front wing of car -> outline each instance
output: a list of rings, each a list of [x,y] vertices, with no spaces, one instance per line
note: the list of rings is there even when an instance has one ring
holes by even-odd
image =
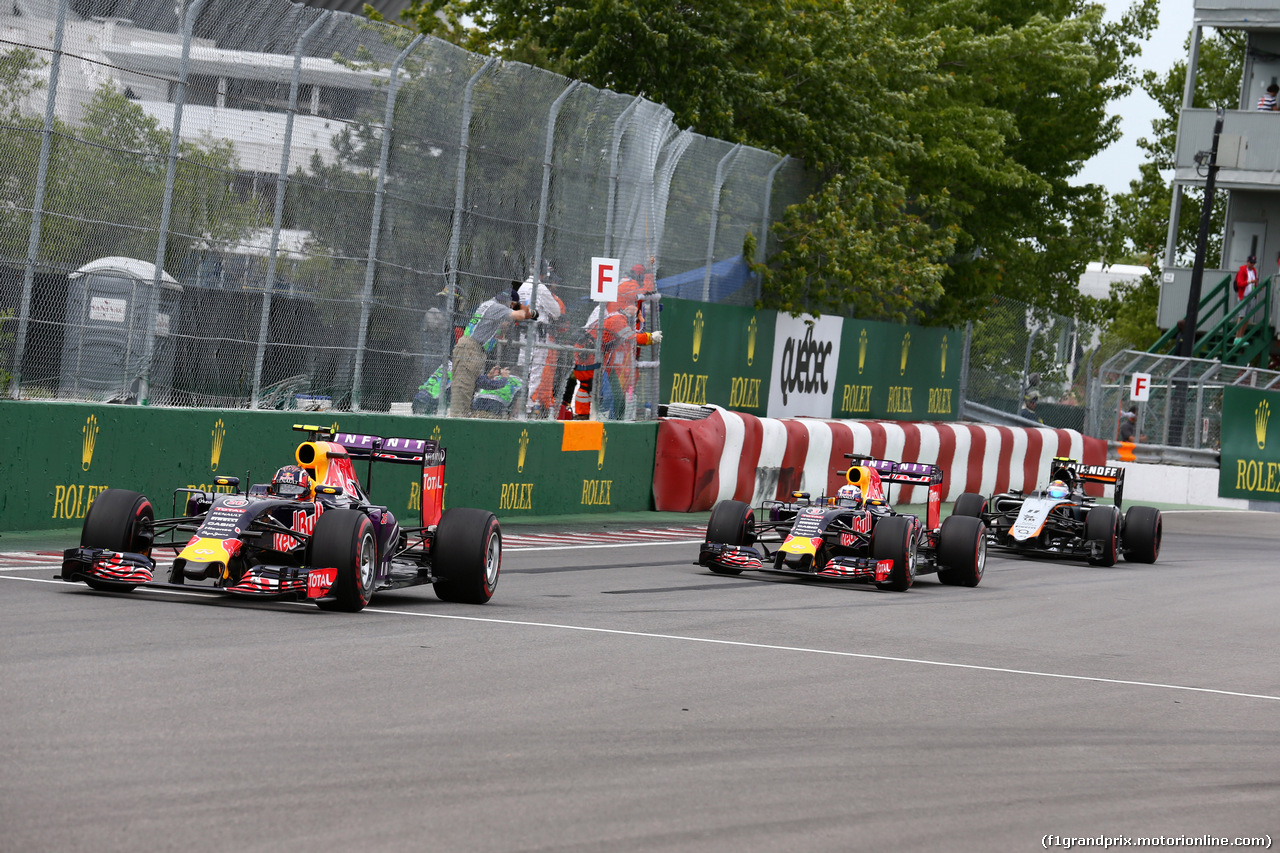
[[[337,579],[337,569],[323,567],[255,566],[248,569],[237,583],[226,586],[211,586],[200,584],[159,583],[154,581],[156,562],[146,555],[83,547],[64,550],[62,572],[57,578],[68,581],[94,580],[124,587],[145,585],[209,593],[261,598],[316,599],[327,597]]]
[[[755,570],[795,576],[824,578],[834,580],[883,582],[888,580],[893,567],[893,560],[877,560],[871,557],[843,556],[834,557],[819,571],[788,568],[783,564],[775,564],[755,549],[750,547],[705,542],[701,545],[697,564],[703,566],[717,565],[730,570]]]

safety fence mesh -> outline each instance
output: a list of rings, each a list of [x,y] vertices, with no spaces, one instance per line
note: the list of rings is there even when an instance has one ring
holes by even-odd
[[[448,397],[429,394],[474,311],[527,280],[542,292],[525,296],[545,309],[538,321],[503,325],[484,362],[485,416],[553,417],[574,361],[605,360],[614,379],[597,405],[618,417],[643,418],[656,411],[658,347],[583,334],[600,305],[588,299],[591,258],[617,257],[624,271],[642,264],[641,286],[667,296],[749,305],[759,294],[742,249],[748,232],[769,251],[769,225],[806,193],[800,162],[679,130],[661,104],[599,89],[517,63],[493,61],[392,25],[276,0],[15,0],[0,14],[0,379],[9,396],[191,406],[443,411]],[[645,328],[659,328],[657,299],[649,299]]]

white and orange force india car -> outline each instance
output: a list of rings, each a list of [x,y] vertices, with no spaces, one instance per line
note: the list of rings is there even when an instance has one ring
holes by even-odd
[[[1124,468],[1096,465],[1082,465],[1074,459],[1055,456],[1049,466],[1049,487],[1028,492],[1010,491],[986,497],[976,493],[963,493],[955,502],[953,514],[979,518],[987,524],[989,544],[994,548],[1018,553],[1086,558],[1091,565],[1113,566],[1121,555],[1128,561],[1155,563],[1160,552],[1162,535],[1162,515],[1158,509],[1148,506],[1133,506],[1122,513]],[[1114,505],[1101,505],[1083,491],[1086,483],[1097,483],[1113,487]]]
[[[82,581],[96,590],[123,592],[145,584],[252,598],[313,600],[322,610],[361,611],[375,592],[430,583],[441,600],[482,605],[491,599],[500,573],[502,538],[498,519],[489,511],[467,508],[442,509],[446,450],[435,441],[333,432],[323,427],[294,425],[310,436],[295,449],[296,465],[308,474],[315,493],[292,498],[271,493],[269,485],[256,485],[240,492],[238,477],[218,477],[217,484],[235,490],[227,494],[184,488],[174,490],[174,517],[157,519],[151,502],[141,493],[120,489],[105,489],[92,504],[84,521],[80,547],[65,551],[60,580]],[[368,461],[365,484],[371,483],[374,462],[415,465],[421,469],[421,526],[402,527],[389,508],[374,504],[356,475],[355,460]],[[166,583],[153,579],[158,565],[152,554],[169,550],[175,554]],[[176,516],[180,495],[185,500],[185,514]]]
[[[714,506],[697,563],[719,574],[736,575],[752,570],[837,581],[869,582],[884,590],[906,591],[920,574],[936,572],[940,583],[976,587],[984,575],[987,530],[979,517],[951,517],[940,523],[943,471],[927,463],[906,463],[845,454],[854,463],[844,473],[849,484],[860,488],[862,498],[854,503],[827,495],[812,501],[808,493],[794,492],[790,501],[766,501],[756,510],[741,501],[725,500]],[[928,487],[926,519],[894,511],[886,489],[895,484]]]

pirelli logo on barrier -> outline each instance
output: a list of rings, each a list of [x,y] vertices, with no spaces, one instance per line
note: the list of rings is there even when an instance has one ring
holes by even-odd
[[[1228,387],[1223,389],[1219,492],[1219,496],[1257,500],[1280,501],[1280,443],[1270,433],[1278,427],[1270,419],[1271,411],[1280,405],[1280,392]]]

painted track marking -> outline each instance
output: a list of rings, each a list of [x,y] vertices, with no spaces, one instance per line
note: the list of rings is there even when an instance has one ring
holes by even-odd
[[[365,613],[540,628],[715,645],[743,648],[918,665],[963,670],[1121,686],[1138,687],[1280,702],[1280,696],[1192,686],[1020,669],[945,661],[740,641],[553,623],[405,611],[366,607]],[[200,593],[156,589],[150,590],[139,590],[147,594],[206,597]],[[61,584],[65,581],[0,575],[0,579]],[[276,602],[298,607],[312,607],[308,602]]]

